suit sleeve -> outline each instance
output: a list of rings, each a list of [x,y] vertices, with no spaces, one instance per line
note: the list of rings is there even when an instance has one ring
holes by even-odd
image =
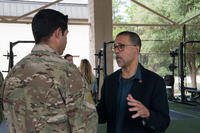
[[[163,79],[161,78],[160,78],[156,81],[155,82],[155,89],[153,93],[151,106],[150,111],[150,117],[146,119],[143,120],[143,125],[144,123],[146,127],[151,129],[155,131],[155,130],[159,132],[164,132],[167,128],[169,126],[170,120],[169,113],[169,109],[167,97],[165,84]]]
[[[106,95],[106,81],[105,79],[102,87],[101,90],[101,97],[99,102],[98,103],[96,108],[97,108],[98,115],[99,117],[98,122],[101,123],[106,123],[107,121],[106,105],[105,101]]]

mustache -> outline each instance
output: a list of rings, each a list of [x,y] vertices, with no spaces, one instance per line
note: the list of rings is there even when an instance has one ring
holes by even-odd
[[[117,55],[115,57],[116,59],[120,59],[122,57]]]

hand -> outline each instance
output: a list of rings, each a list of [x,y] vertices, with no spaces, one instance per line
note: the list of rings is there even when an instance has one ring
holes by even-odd
[[[129,108],[130,113],[131,112],[135,111],[136,113],[132,115],[132,117],[133,119],[138,117],[147,118],[150,116],[150,112],[149,111],[141,102],[134,99],[131,94],[128,94],[127,99],[128,103],[127,104],[132,107]]]

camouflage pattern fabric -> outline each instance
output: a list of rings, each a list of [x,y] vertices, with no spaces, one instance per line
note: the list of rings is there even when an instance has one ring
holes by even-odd
[[[0,71],[0,88],[2,86],[4,79],[2,73]]]
[[[2,104],[2,97],[1,99],[2,93],[2,88],[1,87],[3,83],[4,79],[2,73],[0,71],[0,125],[3,119],[2,106],[3,102]]]
[[[61,56],[47,45],[43,44],[44,45],[35,45],[31,53],[19,62],[9,73],[5,80],[4,94],[3,98],[4,106],[4,114],[9,124],[9,132],[12,133],[95,133],[97,129],[97,122],[98,120],[95,106],[90,91],[86,82],[82,77],[78,69],[75,65],[67,63],[66,60],[62,59]]]

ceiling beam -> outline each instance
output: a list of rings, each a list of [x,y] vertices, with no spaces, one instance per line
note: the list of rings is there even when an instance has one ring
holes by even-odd
[[[141,24],[143,23],[138,24],[130,23],[132,24],[122,23],[115,23],[114,22],[113,27],[121,27],[125,26],[126,27],[132,26],[141,27],[139,26],[143,27],[141,26],[152,27],[176,27],[174,28],[181,27],[182,29],[183,25],[177,24],[176,25],[170,24],[153,24],[155,23],[151,24]],[[200,24],[186,24],[186,26],[196,27],[200,28]]]
[[[117,24],[113,24],[114,27],[121,26],[154,26],[161,27],[172,26],[170,27],[174,26],[174,27],[179,25],[167,24],[133,24],[132,22],[132,24],[118,23]]]
[[[131,1],[144,8],[153,13],[166,20],[175,25],[177,25],[177,23],[176,22],[172,20],[167,17],[166,17],[163,15],[157,12],[150,8],[139,2],[135,0],[131,0]]]
[[[32,11],[18,17],[14,19],[8,21],[12,22],[16,21],[27,16],[32,14],[40,10],[48,7],[55,4],[61,2],[59,1],[64,1],[62,0],[56,0],[53,2],[51,2],[43,6]]]
[[[32,20],[32,17],[26,17],[17,21],[12,21],[12,22],[8,20],[15,19],[18,17],[10,16],[0,16],[0,23],[11,23],[26,24],[31,24]],[[68,24],[71,25],[90,25],[90,22],[89,24],[88,19],[77,19],[69,18],[69,20]],[[4,19],[1,19],[2,18]]]
[[[8,21],[4,16],[0,16],[0,19],[3,21]]]
[[[181,24],[181,25],[185,24],[190,21],[200,16],[200,13],[186,20],[179,24]]]

